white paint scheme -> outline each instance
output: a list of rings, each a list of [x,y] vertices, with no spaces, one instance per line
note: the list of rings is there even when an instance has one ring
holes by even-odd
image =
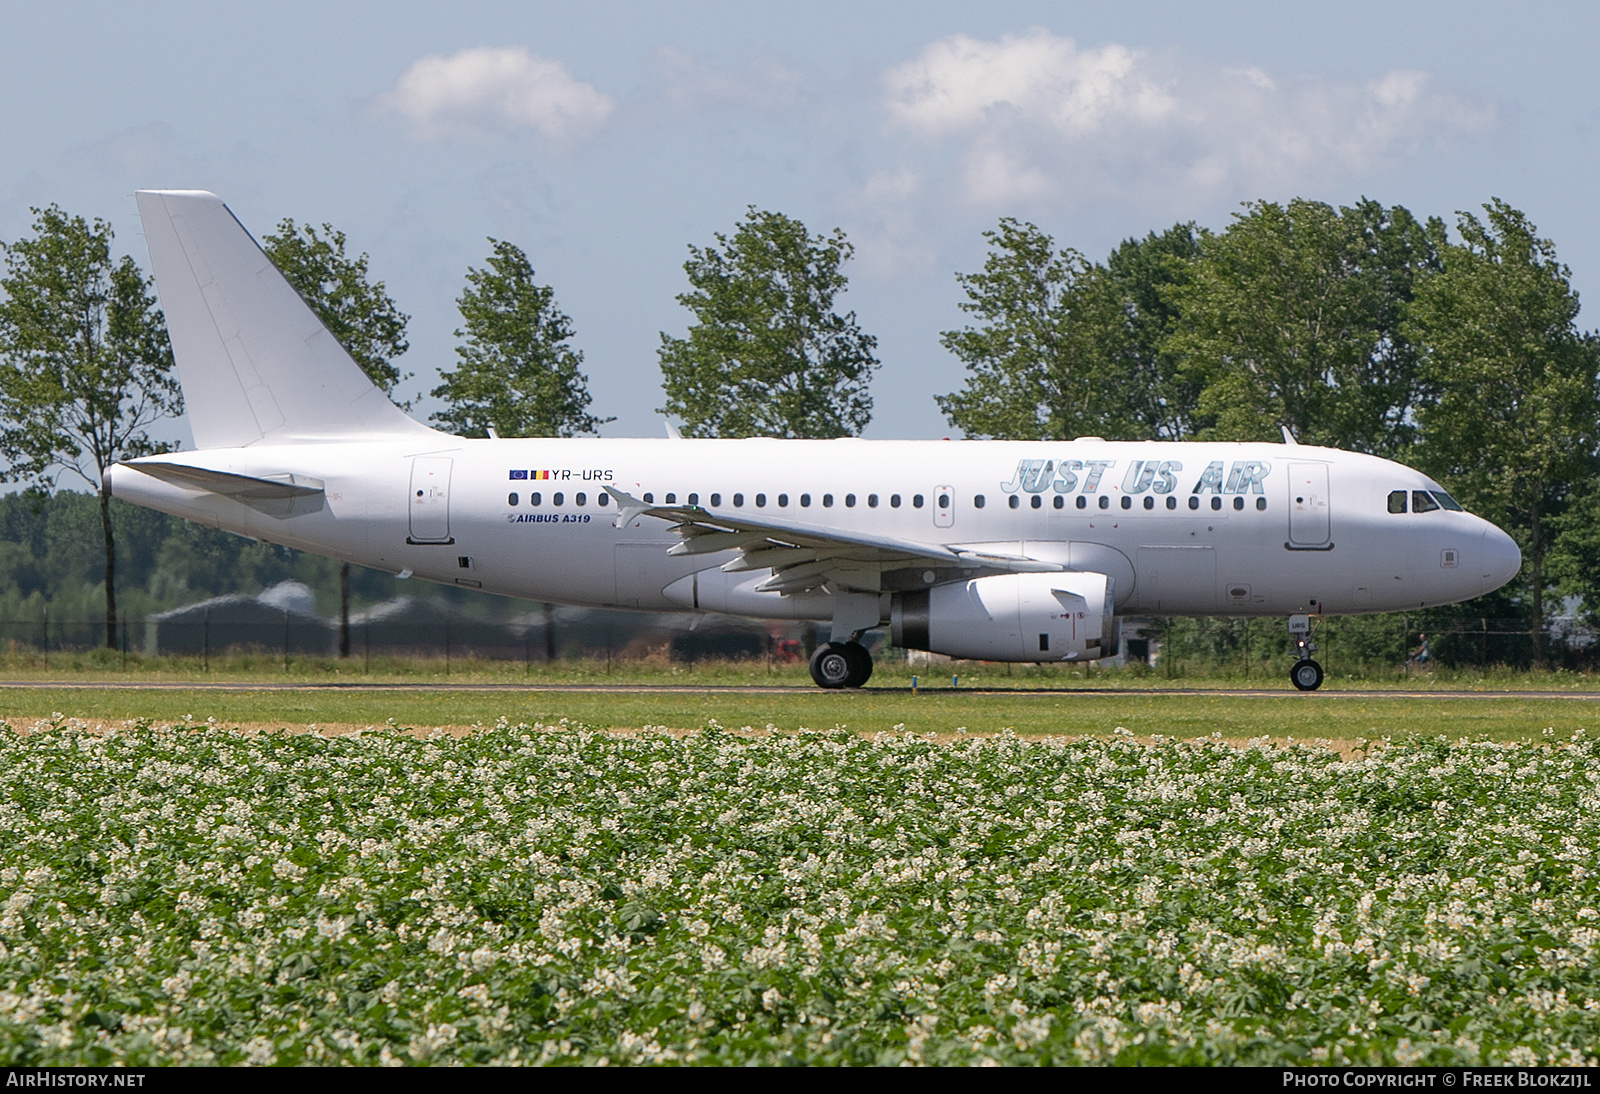
[[[234,532],[398,573],[533,599],[636,610],[709,610],[767,618],[832,620],[840,642],[889,619],[897,594],[939,588],[938,605],[977,579],[1015,574],[1005,596],[1084,595],[1083,575],[1106,575],[1119,613],[1222,615],[1354,614],[1419,608],[1474,598],[1511,580],[1522,560],[1510,536],[1478,517],[1459,511],[1388,513],[1389,492],[1441,489],[1418,471],[1370,456],[1299,444],[1115,442],[980,442],[621,439],[460,439],[416,424],[381,396],[278,274],[220,200],[207,193],[168,191],[137,195],[199,451],[127,461],[107,475],[114,496]],[[1024,632],[1013,659],[1046,660],[1027,644]]]

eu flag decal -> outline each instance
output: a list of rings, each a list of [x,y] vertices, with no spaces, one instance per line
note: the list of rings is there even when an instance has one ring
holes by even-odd
[[[522,470],[514,469],[509,471],[509,476],[510,480],[524,480],[528,479],[528,470]]]

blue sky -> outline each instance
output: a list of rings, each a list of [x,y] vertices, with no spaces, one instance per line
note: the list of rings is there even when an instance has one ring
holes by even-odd
[[[1220,229],[1242,201],[1307,197],[1345,205],[1362,196],[1448,218],[1498,195],[1528,214],[1571,267],[1580,292],[1600,283],[1600,241],[1591,183],[1600,167],[1600,93],[1593,74],[1600,6],[1458,3],[988,3],[722,3],[182,4],[5,4],[0,29],[4,154],[0,158],[0,240],[27,234],[34,204],[110,219],[122,246],[144,261],[131,192],[147,186],[214,189],[259,237],[285,217],[340,227],[411,318],[406,395],[431,388],[452,360],[464,272],[487,257],[489,235],[519,244],[575,323],[597,414],[616,417],[608,435],[659,435],[658,332],[682,334],[685,248],[732,230],[749,204],[788,213],[818,232],[842,226],[857,247],[846,304],[880,343],[872,437],[937,437],[951,433],[930,396],[959,388],[963,369],[938,345],[938,333],[963,322],[954,274],[982,266],[985,231],[1004,215],[1026,218],[1096,260],[1123,238],[1189,220]]]

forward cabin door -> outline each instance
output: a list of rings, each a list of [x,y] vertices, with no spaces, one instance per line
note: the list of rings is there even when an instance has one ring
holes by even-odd
[[[1319,548],[1329,545],[1330,533],[1329,473],[1327,463],[1290,463],[1289,468],[1289,541],[1291,547],[1306,548]]]
[[[449,499],[452,459],[445,457],[414,457],[410,476],[409,527],[408,542],[418,544],[447,544],[453,542],[450,532]]]

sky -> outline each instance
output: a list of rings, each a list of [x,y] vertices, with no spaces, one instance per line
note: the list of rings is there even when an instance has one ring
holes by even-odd
[[[800,218],[814,234],[841,228],[855,248],[841,305],[879,342],[870,437],[929,438],[952,435],[932,396],[960,389],[964,367],[939,345],[939,333],[964,325],[957,274],[982,268],[986,232],[1007,216],[1028,220],[1095,261],[1122,240],[1185,221],[1222,230],[1244,202],[1306,198],[1347,206],[1363,196],[1449,220],[1498,196],[1523,211],[1555,245],[1579,292],[1600,291],[1600,237],[1591,182],[1600,172],[1600,86],[1593,74],[1600,5],[1571,3],[1363,3],[1024,2],[584,3],[498,2],[29,4],[0,2],[0,241],[30,235],[36,205],[111,221],[120,247],[146,263],[132,192],[145,187],[214,190],[259,238],[285,218],[339,228],[411,319],[402,396],[421,394],[419,417],[439,408],[426,394],[453,364],[465,271],[484,264],[492,237],[521,246],[573,326],[605,436],[662,436],[657,350],[662,332],[681,337],[691,317],[678,303],[689,245],[710,246],[754,207]]]

